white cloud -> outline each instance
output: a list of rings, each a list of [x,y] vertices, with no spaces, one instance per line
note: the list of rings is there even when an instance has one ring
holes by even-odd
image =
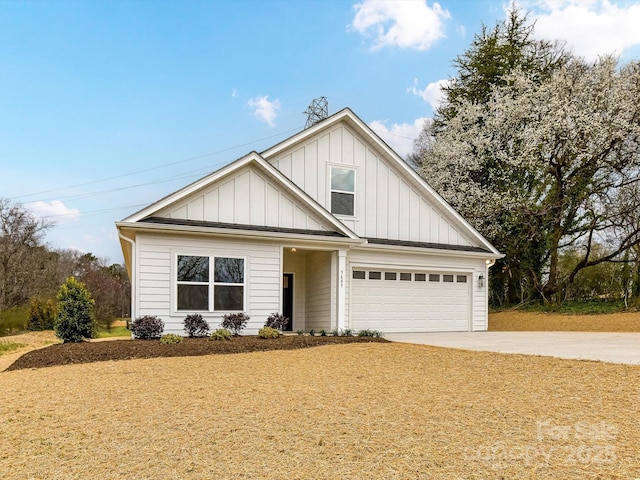
[[[233,88],[231,93],[231,97],[233,98],[237,98],[238,95],[237,90],[236,88]]]
[[[435,42],[444,37],[444,20],[450,19],[450,13],[436,2],[430,7],[426,0],[365,0],[353,6],[356,12],[351,26],[355,31],[368,38],[372,38],[372,46],[374,50],[389,46],[397,46],[403,48],[414,48],[420,50],[425,50],[431,47]]]
[[[254,115],[265,122],[271,127],[275,126],[275,120],[277,116],[277,112],[281,107],[280,101],[276,99],[272,101],[268,101],[268,96],[262,96],[249,100],[248,105],[254,109]]]
[[[386,121],[375,120],[369,123],[370,128],[375,132],[397,153],[403,158],[413,151],[413,145],[415,140],[423,130],[425,122],[431,120],[425,117],[421,117],[416,119],[412,124],[405,123],[399,124],[392,124],[390,128],[386,126]]]
[[[74,220],[78,219],[80,215],[80,211],[77,209],[69,208],[64,205],[62,201],[54,200],[50,202],[39,201],[30,203],[29,202],[28,207],[32,214],[39,218],[59,222]]]
[[[532,10],[531,20],[536,21],[535,34],[541,38],[553,40],[557,39],[566,41],[569,48],[578,55],[584,57],[588,60],[595,60],[599,55],[611,53],[621,54],[626,49],[640,44],[640,3],[622,5],[618,2],[612,2],[608,0],[539,0],[532,2],[521,2],[525,7]]]
[[[447,85],[450,81],[449,79],[441,79],[428,84],[424,89],[420,90],[418,88],[418,81],[416,77],[413,82],[413,85],[406,90],[409,92],[420,97],[431,106],[434,111],[438,108],[445,98],[442,88]]]

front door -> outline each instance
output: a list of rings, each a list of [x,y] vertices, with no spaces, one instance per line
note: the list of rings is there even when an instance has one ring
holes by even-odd
[[[282,299],[283,297],[282,313],[284,316],[289,318],[289,321],[283,330],[287,331],[293,331],[293,279],[294,275],[291,273],[284,273],[283,276],[283,292]]]

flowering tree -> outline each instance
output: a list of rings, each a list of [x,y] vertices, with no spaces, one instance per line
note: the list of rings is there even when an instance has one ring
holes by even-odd
[[[431,129],[420,153],[420,172],[435,189],[508,255],[502,267],[507,272],[520,271],[535,292],[547,299],[563,288],[558,273],[558,260],[563,247],[578,246],[581,253],[564,283],[571,283],[580,270],[607,261],[614,260],[631,247],[640,244],[640,198],[636,192],[640,169],[640,63],[632,62],[620,68],[615,58],[606,56],[591,64],[575,58],[559,67],[544,82],[532,73],[518,69],[504,77],[504,83],[493,87],[491,95],[484,104],[461,98],[457,102],[456,114],[449,119],[443,128]],[[606,241],[610,247],[604,255],[595,254],[592,245]]]

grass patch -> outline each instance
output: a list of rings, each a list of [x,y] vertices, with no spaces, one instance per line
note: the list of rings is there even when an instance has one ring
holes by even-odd
[[[101,338],[120,337],[127,336],[127,337],[131,336],[131,331],[124,326],[119,326],[117,327],[112,327],[111,330],[101,330],[96,333],[96,338]]]
[[[25,344],[13,342],[0,342],[0,355],[7,353],[9,353],[24,347],[26,346]]]
[[[637,310],[634,306],[630,304],[629,309],[625,307],[624,300],[600,300],[578,301],[569,301],[561,303],[550,303],[534,302],[522,305],[507,307],[491,308],[489,313],[503,312],[513,310],[528,312],[549,312],[568,315],[588,315],[616,313]]]

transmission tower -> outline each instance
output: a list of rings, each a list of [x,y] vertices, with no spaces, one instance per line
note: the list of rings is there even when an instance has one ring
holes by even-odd
[[[307,119],[305,129],[310,127],[322,120],[328,117],[328,102],[326,97],[323,96],[313,100],[307,109],[303,113],[307,114]]]

